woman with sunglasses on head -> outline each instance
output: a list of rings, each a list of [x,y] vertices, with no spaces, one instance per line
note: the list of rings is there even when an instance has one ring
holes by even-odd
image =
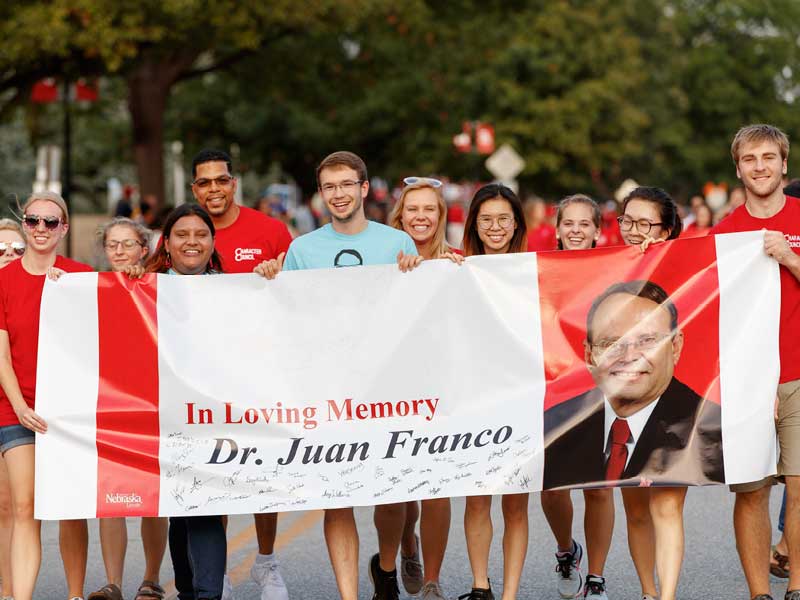
[[[661,591],[661,600],[674,600],[684,551],[683,508],[687,487],[639,487],[621,489],[626,514],[629,549],[641,584],[643,600],[654,600],[658,597],[653,569],[657,570]],[[650,244],[678,238],[682,230],[682,223],[676,203],[663,189],[652,187],[639,187],[630,192],[623,202],[621,215],[618,219],[621,235],[626,245],[638,245],[644,253]]]
[[[502,184],[489,184],[479,189],[474,195],[466,218],[463,247],[465,256],[501,254],[525,252],[527,244],[526,228],[522,204],[514,192]],[[471,496],[466,498],[464,524],[468,553],[473,577],[472,590],[459,598],[467,600],[494,600],[488,575],[488,562],[493,531],[491,519],[491,496]],[[504,555],[503,600],[513,600],[517,593],[528,545],[528,493],[502,495],[502,508],[504,519],[503,551]]]
[[[0,219],[0,269],[6,266],[10,263],[22,257],[25,251],[26,246],[21,226],[16,222],[9,219]]]
[[[124,217],[118,217],[104,225],[100,232],[100,239],[106,260],[112,271],[119,272],[129,267],[141,266],[148,255],[151,232],[141,224]],[[107,581],[106,585],[88,596],[88,600],[121,600],[122,596],[121,590],[125,556],[128,538],[125,518],[106,518],[99,521],[100,542]],[[165,591],[159,584],[159,574],[167,543],[168,519],[158,517],[143,517],[141,521],[141,534],[145,560],[145,570],[143,580],[138,589],[134,600],[162,600],[165,596]]]
[[[28,600],[32,598],[41,560],[40,522],[33,517],[34,487],[34,432],[45,433],[48,425],[35,412],[36,359],[38,350],[39,312],[46,274],[91,271],[91,267],[57,255],[57,247],[69,228],[67,207],[61,196],[52,192],[39,192],[31,195],[22,207],[26,249],[21,259],[0,270],[0,432],[0,448],[8,470],[12,500],[13,530],[11,541],[11,567],[15,600]],[[88,543],[85,520],[60,522],[60,544],[70,597],[82,599]]]
[[[547,490],[541,492],[541,502],[543,511],[557,542],[556,565],[557,587],[561,598],[581,597],[598,600],[607,600],[605,580],[603,573],[612,538],[615,515],[612,489],[583,489],[585,507],[584,526],[588,559],[588,572],[584,582],[580,567],[583,556],[583,547],[572,538],[573,507],[569,490]],[[558,206],[556,221],[557,246],[559,250],[582,250],[594,248],[601,234],[601,211],[596,202],[587,196],[576,194],[562,199]]]
[[[401,576],[406,591],[412,595],[420,593],[421,600],[445,600],[439,582],[439,578],[448,539],[451,515],[450,498],[436,498],[421,501],[420,535],[418,540],[415,530],[417,520],[420,516],[420,508],[416,500],[398,505],[403,507],[405,518],[401,541]],[[415,243],[419,256],[426,260],[448,258],[460,265],[464,258],[454,249],[448,246],[445,240],[447,208],[441,193],[442,182],[438,179],[423,177],[406,177],[400,197],[389,215],[388,224],[392,227],[406,232]],[[420,543],[424,562],[420,562]]]
[[[0,600],[10,599],[12,595],[12,582],[10,558],[10,544],[13,525],[11,497],[8,479],[8,473],[4,461],[0,458],[0,579],[2,586]],[[22,229],[18,223],[9,219],[0,219],[0,269],[21,257],[25,251],[25,243]]]

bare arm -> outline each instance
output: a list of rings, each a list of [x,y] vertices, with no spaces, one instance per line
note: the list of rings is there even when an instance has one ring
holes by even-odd
[[[21,424],[29,429],[41,433],[46,432],[47,426],[44,420],[40,417],[28,406],[23,397],[16,374],[13,369],[8,332],[0,329],[0,383],[9,401]]]

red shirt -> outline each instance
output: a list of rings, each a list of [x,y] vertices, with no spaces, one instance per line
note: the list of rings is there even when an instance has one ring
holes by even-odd
[[[800,380],[800,346],[797,342],[800,337],[800,282],[787,268],[780,266],[781,286],[781,303],[779,347],[781,366],[780,382],[784,383],[789,381]],[[710,230],[712,234],[751,231],[764,229],[783,232],[794,253],[800,254],[800,199],[787,196],[785,206],[775,215],[769,218],[759,218],[751,216],[744,205],[739,207]]]
[[[527,251],[530,252],[556,250],[557,246],[556,233],[556,229],[554,226],[544,223],[529,231],[527,235]]]
[[[239,207],[240,211],[236,221],[230,226],[216,230],[215,247],[223,261],[223,273],[250,273],[261,261],[276,258],[282,252],[287,252],[292,238],[287,227],[280,221],[248,207]]]
[[[0,328],[8,333],[13,367],[24,399],[30,407],[34,409],[38,350],[40,307],[46,275],[31,275],[23,268],[21,258],[0,269]],[[19,422],[4,390],[0,386],[0,426],[15,425]],[[68,272],[92,272],[91,267],[64,257],[57,256],[54,266]]]
[[[711,231],[711,227],[699,228],[696,223],[692,223],[684,229],[681,233],[679,237],[682,238],[693,238],[702,237],[708,235]]]

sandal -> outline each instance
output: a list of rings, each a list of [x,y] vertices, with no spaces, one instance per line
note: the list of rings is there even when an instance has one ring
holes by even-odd
[[[122,592],[117,585],[110,583],[104,586],[97,591],[90,594],[87,598],[87,600],[123,600]]]
[[[147,580],[143,580],[137,591],[135,598],[135,600],[164,600],[166,594],[164,589],[156,582]]]
[[[789,556],[782,554],[777,550],[776,546],[771,546],[772,553],[770,563],[770,573],[775,576],[781,578],[789,578]]]

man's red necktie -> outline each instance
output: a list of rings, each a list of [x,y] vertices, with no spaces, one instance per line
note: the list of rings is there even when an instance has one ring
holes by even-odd
[[[627,421],[623,419],[616,418],[612,425],[611,432],[611,446],[609,458],[606,467],[606,480],[611,481],[620,480],[625,469],[628,456],[628,449],[626,444],[630,437],[631,433]]]

